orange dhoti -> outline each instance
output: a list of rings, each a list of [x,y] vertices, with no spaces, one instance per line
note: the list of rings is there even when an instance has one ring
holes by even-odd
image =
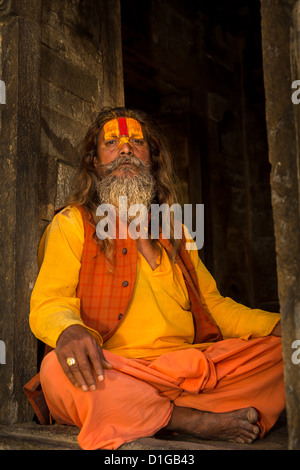
[[[269,336],[264,338],[245,340],[236,338],[220,341],[203,350],[195,349],[187,349],[166,354],[151,362],[139,359],[128,359],[104,350],[105,358],[114,365],[112,370],[106,370],[104,383],[98,382],[96,391],[84,392],[74,387],[64,373],[53,350],[43,359],[41,370],[41,384],[52,416],[59,423],[74,425],[81,428],[78,438],[79,445],[84,449],[116,449],[124,443],[142,437],[153,435],[167,424],[171,416],[174,405],[217,413],[228,412],[251,406],[257,410],[259,417],[260,439],[274,425],[285,406],[281,338]]]

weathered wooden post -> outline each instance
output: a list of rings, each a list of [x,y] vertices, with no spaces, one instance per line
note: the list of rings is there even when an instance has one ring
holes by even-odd
[[[23,391],[23,386],[37,371],[37,341],[30,331],[28,321],[31,294],[37,275],[37,247],[44,226],[51,221],[55,207],[64,203],[64,195],[70,188],[73,169],[77,156],[75,151],[78,140],[91,123],[92,112],[98,112],[102,105],[124,106],[120,5],[120,0],[79,0],[64,2],[52,0],[0,0],[0,174],[2,178],[0,188],[0,243],[1,249],[0,337],[2,352],[0,359],[0,424],[13,424],[32,420],[34,413]]]
[[[38,208],[37,175],[38,161],[40,153],[40,60],[41,38],[40,24],[41,0],[21,1],[23,0],[7,1],[1,0],[0,5],[0,77],[6,87],[5,102],[1,99],[0,110],[0,172],[1,176],[0,195],[0,243],[1,247],[0,340],[5,343],[6,355],[5,364],[0,364],[0,424],[11,424],[28,420],[32,415],[32,411],[27,403],[22,387],[35,371],[36,363],[36,347],[34,338],[28,328],[28,320],[29,300],[36,274],[36,249],[38,238],[38,223],[37,212]]]
[[[299,1],[291,0],[283,2],[279,0],[261,0],[262,26],[262,39],[266,101],[266,111],[269,153],[269,159],[272,166],[271,175],[272,202],[276,243],[278,287],[283,330],[283,353],[285,369],[286,396],[289,438],[289,449],[300,449],[300,367],[295,348],[300,337],[300,228],[299,197],[300,186],[299,161],[299,148],[300,108],[292,100],[293,90],[292,85],[295,80],[300,79],[300,64],[299,60],[300,40],[300,14]]]

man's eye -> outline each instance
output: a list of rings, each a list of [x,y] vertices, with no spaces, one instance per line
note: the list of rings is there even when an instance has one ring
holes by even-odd
[[[134,144],[139,145],[143,145],[144,142],[143,139],[139,139],[136,138],[132,139]]]
[[[116,139],[113,139],[106,141],[106,145],[110,145],[110,146],[118,143],[118,140]]]

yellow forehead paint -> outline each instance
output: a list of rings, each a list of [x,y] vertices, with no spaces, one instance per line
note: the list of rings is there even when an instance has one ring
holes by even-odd
[[[126,118],[122,117],[123,118],[114,119],[106,123],[103,128],[104,132],[104,139],[108,140],[116,137],[120,139],[119,145],[128,142],[131,137],[134,137],[139,139],[143,139],[143,134],[141,126],[139,122],[134,119],[130,118]]]

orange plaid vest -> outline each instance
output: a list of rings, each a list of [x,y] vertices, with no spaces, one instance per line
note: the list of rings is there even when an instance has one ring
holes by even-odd
[[[108,272],[103,251],[99,253],[99,247],[93,236],[96,228],[89,221],[84,209],[79,207],[83,218],[85,237],[82,255],[80,275],[77,290],[77,296],[81,301],[81,318],[86,325],[100,333],[104,342],[110,338],[122,322],[125,317],[132,295],[136,279],[137,259],[137,246],[136,241],[129,237],[125,239],[114,239],[115,245],[116,266],[112,272]],[[210,315],[202,306],[196,273],[188,253],[185,248],[185,240],[184,235],[181,241],[181,248],[177,256],[176,261],[181,269],[186,283],[191,305],[190,309],[193,315],[195,332],[194,343],[212,342],[221,340],[222,336],[219,329]],[[169,253],[172,248],[170,242],[166,239],[160,238],[160,242]]]

